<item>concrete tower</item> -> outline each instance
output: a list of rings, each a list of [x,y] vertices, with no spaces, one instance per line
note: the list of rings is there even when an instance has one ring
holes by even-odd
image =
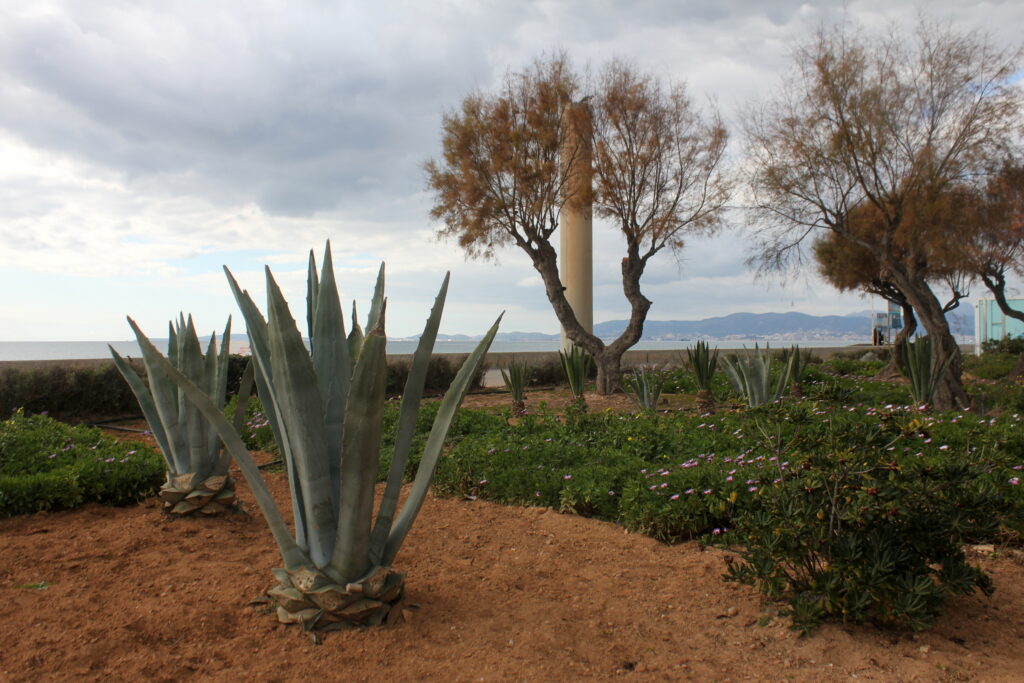
[[[566,175],[565,192],[570,198],[563,207],[559,222],[560,234],[559,273],[567,300],[581,326],[588,332],[593,333],[593,250],[592,227],[593,220],[592,201],[592,122],[589,105],[585,101],[570,104],[568,110],[569,124],[562,149],[563,171]],[[563,350],[568,350],[571,344],[563,328],[560,342]]]

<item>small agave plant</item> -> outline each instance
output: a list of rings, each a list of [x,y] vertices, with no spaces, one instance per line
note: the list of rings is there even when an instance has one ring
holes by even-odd
[[[686,352],[690,367],[694,373],[698,391],[696,398],[697,409],[702,414],[714,413],[716,404],[712,389],[712,385],[714,374],[717,368],[719,350],[715,348],[712,352],[705,341],[699,340],[694,348],[687,348]]]
[[[144,355],[165,370],[212,423],[244,474],[279,547],[284,566],[273,572],[279,584],[269,591],[281,622],[301,624],[306,630],[332,630],[356,625],[390,623],[401,618],[405,576],[390,567],[423,503],[450,424],[497,331],[500,316],[462,366],[439,407],[416,474],[401,510],[397,507],[430,359],[448,286],[446,275],[417,347],[401,403],[394,454],[382,498],[374,519],[374,486],[378,470],[386,385],[383,277],[382,265],[356,362],[346,336],[328,243],[319,279],[311,253],[307,324],[311,330],[308,350],[275,280],[267,268],[268,316],[265,320],[247,292],[242,290],[226,268],[228,280],[244,316],[253,353],[257,388],[285,461],[295,522],[293,536],[239,436],[202,389],[173,367],[142,335]]]
[[[141,409],[164,456],[168,468],[167,479],[158,494],[168,512],[180,515],[201,514],[212,515],[231,509],[236,503],[234,483],[228,474],[230,455],[225,452],[216,430],[169,377],[161,366],[144,357],[147,379],[143,380],[126,360],[111,347],[113,360],[138,400]],[[191,315],[186,321],[183,315],[169,325],[168,355],[171,365],[197,385],[219,410],[225,404],[231,322],[229,318],[223,333],[219,353],[214,333],[204,357]]]
[[[512,413],[515,418],[526,414],[525,397],[525,390],[529,377],[529,368],[525,362],[518,362],[513,358],[507,367],[499,369],[504,382],[511,395],[512,401]]]
[[[798,345],[792,345],[790,349],[783,351],[783,364],[789,368],[790,380],[790,395],[795,399],[800,399],[804,397],[803,384],[803,380],[812,355],[811,349],[802,353]]]
[[[755,343],[753,354],[726,356],[722,357],[724,371],[736,391],[744,397],[749,407],[754,408],[780,399],[789,379],[791,367],[791,360],[784,365],[773,390],[771,379],[772,375],[772,359],[767,344],[763,352]]]

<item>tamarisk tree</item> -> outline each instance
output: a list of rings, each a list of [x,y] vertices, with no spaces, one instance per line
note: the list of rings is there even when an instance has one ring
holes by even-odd
[[[619,61],[610,62],[586,90],[563,54],[538,61],[521,73],[509,75],[498,93],[475,93],[465,98],[460,108],[443,116],[442,159],[426,162],[427,185],[435,197],[431,216],[443,222],[439,235],[455,239],[470,257],[492,258],[498,248],[513,244],[525,252],[544,283],[546,295],[568,339],[595,358],[598,392],[604,394],[615,389],[623,354],[640,339],[651,302],[643,294],[639,283],[650,260],[662,250],[681,250],[685,235],[715,230],[729,194],[729,184],[721,169],[727,134],[717,114],[703,115],[692,103],[682,86],[668,85]],[[608,345],[581,325],[565,295],[553,240],[562,211],[592,202],[595,215],[617,226],[626,244],[621,266],[623,293],[631,308],[624,332]],[[592,183],[579,183],[580,174],[591,176]]]
[[[1020,55],[995,49],[982,35],[960,33],[922,19],[912,37],[893,31],[877,39],[846,29],[824,29],[795,53],[795,70],[779,93],[745,116],[755,244],[753,260],[764,269],[784,269],[801,263],[807,237],[828,233],[865,250],[877,260],[881,277],[901,292],[932,339],[935,366],[949,366],[933,398],[936,409],[966,407],[969,401],[962,384],[959,351],[931,282],[936,248],[944,242],[935,235],[945,222],[935,220],[950,189],[979,183],[984,171],[1013,140],[1018,122],[1020,93],[1010,82]],[[872,234],[864,236],[851,227],[850,216],[869,207],[876,213]]]

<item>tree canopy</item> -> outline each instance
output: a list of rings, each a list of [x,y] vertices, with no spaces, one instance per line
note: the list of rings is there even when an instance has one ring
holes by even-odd
[[[427,183],[435,198],[431,215],[444,223],[438,233],[456,241],[472,257],[491,257],[499,247],[514,244],[526,253],[543,280],[547,297],[568,338],[594,356],[598,370],[598,392],[613,390],[623,353],[638,341],[651,303],[642,293],[639,282],[650,258],[665,249],[681,249],[687,234],[708,232],[717,227],[731,188],[721,169],[727,134],[717,114],[703,115],[692,103],[682,86],[667,84],[620,61],[612,61],[586,86],[572,69],[565,54],[537,61],[523,72],[509,75],[499,93],[473,93],[443,119],[442,158],[425,163]],[[552,239],[564,209],[593,201],[594,214],[616,224],[625,241],[625,254],[621,263],[623,291],[632,311],[625,331],[608,345],[581,326],[565,296]],[[593,185],[572,182],[574,170],[592,173]],[[579,169],[573,160],[585,158],[592,149],[592,169]]]
[[[934,342],[937,363],[954,357],[934,400],[937,407],[966,407],[957,348],[931,283],[952,259],[947,252],[960,246],[948,236],[963,225],[946,217],[960,212],[966,188],[976,188],[993,162],[1012,144],[1018,130],[1020,93],[1010,82],[1020,55],[996,50],[985,37],[922,20],[911,37],[895,31],[877,37],[849,28],[822,29],[811,42],[795,51],[794,69],[781,91],[745,117],[755,244],[753,261],[764,269],[783,269],[803,263],[807,238],[824,232],[865,251],[877,261],[881,279],[895,286],[910,303]],[[872,224],[868,231],[858,223],[866,217]]]

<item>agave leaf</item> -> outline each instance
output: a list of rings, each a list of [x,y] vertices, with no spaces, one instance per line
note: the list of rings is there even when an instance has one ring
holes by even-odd
[[[331,557],[335,534],[335,503],[331,494],[331,480],[324,429],[323,405],[311,359],[281,291],[268,268],[266,272],[268,304],[268,325],[273,383],[279,390],[276,397],[281,419],[289,425],[288,436],[298,484],[301,489],[307,527],[307,540],[310,557],[318,568],[326,566]]]
[[[228,367],[230,359],[230,347],[231,317],[229,316],[221,338],[215,384],[210,394],[215,404],[223,410],[227,397],[227,385]],[[214,471],[217,474],[226,474],[230,461],[230,455],[225,449],[221,448],[222,444],[214,429],[210,428],[209,440],[211,453],[220,448],[221,454]]]
[[[314,322],[316,318],[316,310],[319,297],[319,282],[317,278],[317,273],[314,252],[310,250],[308,266],[307,281],[307,333],[310,344],[312,350],[314,342]],[[327,249],[329,250],[329,240]]]
[[[308,548],[305,513],[302,492],[297,483],[297,477],[286,426],[280,418],[272,376],[270,346],[268,336],[268,325],[247,291],[241,289],[229,269],[224,268],[229,285],[245,319],[252,352],[252,358],[255,365],[255,380],[263,409],[283,457],[289,481],[289,487],[296,533],[295,538],[300,548],[304,549]]]
[[[115,365],[125,379],[138,401],[141,409],[160,448],[169,472],[178,475],[177,466],[172,457],[168,439],[151,394],[145,383],[130,364],[125,361],[112,346],[109,346]]]
[[[336,542],[330,564],[338,583],[350,582],[362,576],[369,568],[367,564],[373,507],[374,485],[378,470],[380,441],[382,426],[386,377],[386,338],[384,332],[384,311],[382,306],[377,325],[370,330],[364,341],[362,351],[354,369],[344,425],[341,471],[341,498],[338,513]]]
[[[279,547],[286,569],[297,569],[311,564],[310,558],[296,545],[280,512],[248,451],[221,411],[202,390],[176,369],[164,358],[131,318],[128,322],[134,330],[147,363],[158,369],[180,388],[210,422],[223,441],[242,471]]]
[[[445,276],[415,351],[403,394],[392,460],[386,485],[370,540],[370,560],[372,565],[380,565],[385,545],[389,536],[403,481],[424,389],[429,362],[438,332],[450,279],[450,271]]]
[[[255,370],[253,361],[251,360],[246,365],[245,369],[241,378],[239,391],[237,399],[235,412],[232,424],[235,432],[241,435],[243,426],[248,408],[248,402],[251,395],[254,382],[254,374]]]
[[[352,372],[352,364],[347,343],[340,301],[335,280],[329,241],[325,249],[323,270],[318,289],[318,296],[311,340],[312,359],[323,404],[324,426],[331,479],[331,490],[334,501],[339,500],[341,476],[342,434]]]
[[[178,404],[178,390],[158,365],[153,365],[144,355],[143,362],[146,368],[149,388],[157,416],[155,422],[150,422],[151,428],[160,423],[164,432],[166,448],[165,454],[173,465],[168,468],[172,474],[182,474],[188,472],[189,459],[186,443],[179,419]],[[141,347],[142,342],[136,332],[136,338]]]
[[[381,262],[376,280],[374,291],[367,319],[366,329],[369,330],[376,327],[378,319],[382,312],[384,296],[385,274],[385,264]]]
[[[353,300],[351,322],[352,320],[352,328],[348,337],[348,341],[350,357],[353,365],[357,362],[364,339],[364,333],[358,322],[356,302]]]
[[[204,471],[208,460],[206,446],[204,423],[197,408],[185,396],[179,388],[178,406],[179,414],[185,426],[188,449],[188,472],[203,475],[209,474]],[[181,345],[181,371],[193,382],[199,384],[203,380],[204,359],[191,315],[190,315],[183,333],[178,334]]]
[[[417,516],[425,498],[451,423],[498,330],[503,313],[495,322],[485,336],[463,364],[442,401],[426,443],[420,463],[408,497],[395,522],[385,547],[381,562],[381,566],[390,566]]]

